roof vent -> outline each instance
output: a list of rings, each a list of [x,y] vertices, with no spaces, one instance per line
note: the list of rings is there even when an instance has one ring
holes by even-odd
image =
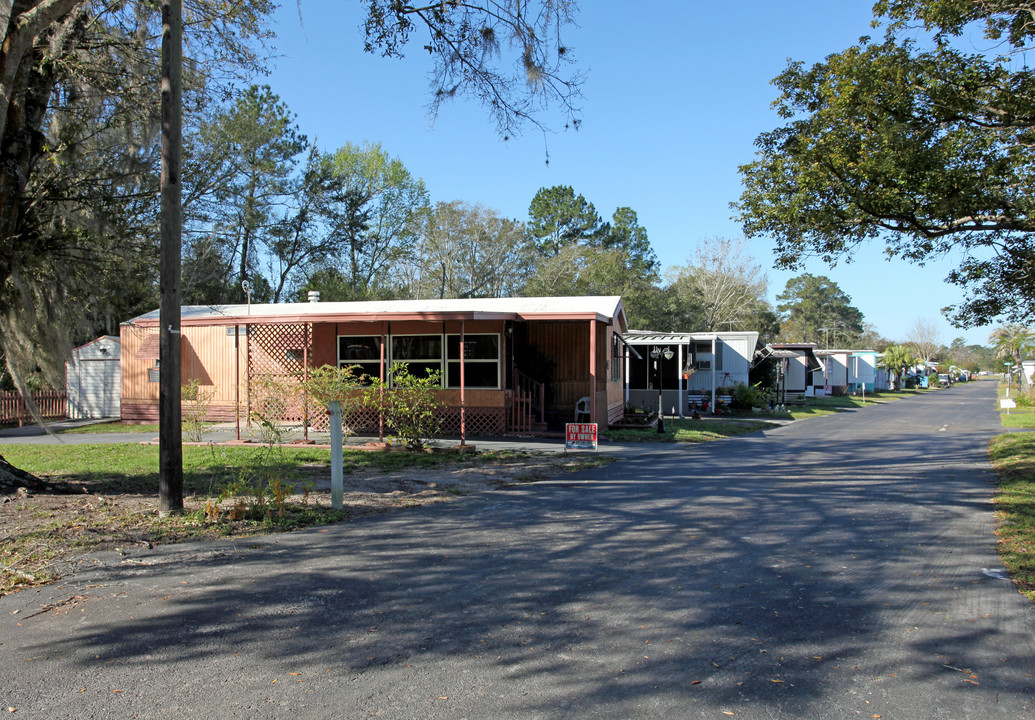
[[[310,290],[308,293],[308,301],[311,303],[316,303],[320,302],[320,292],[317,290]]]

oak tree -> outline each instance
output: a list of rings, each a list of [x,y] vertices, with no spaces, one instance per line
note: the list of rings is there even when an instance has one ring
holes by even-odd
[[[0,3],[0,343],[8,370],[23,395],[27,373],[37,368],[58,384],[63,363],[73,344],[100,326],[109,332],[115,328],[96,316],[96,308],[115,308],[128,315],[131,305],[111,301],[144,278],[154,279],[156,194],[158,187],[160,14],[155,3],[139,0],[111,3],[88,0],[16,0]],[[254,67],[259,56],[255,50],[268,35],[262,23],[274,6],[266,0],[228,6],[208,0],[187,0],[184,16],[193,29],[187,52],[193,60],[186,98],[195,107],[217,82]],[[0,473],[14,482],[15,472],[0,458]],[[137,295],[136,301],[153,307],[153,301]]]
[[[1029,0],[882,0],[875,5],[876,19],[886,27],[883,40],[861,39],[858,44],[811,66],[794,61],[773,81],[781,93],[774,104],[786,125],[758,136],[756,159],[740,168],[745,188],[735,207],[747,235],[774,237],[779,267],[798,268],[807,257],[819,257],[832,264],[850,257],[870,241],[882,245],[884,254],[920,264],[936,257],[958,252],[962,258],[946,279],[966,289],[965,301],[946,310],[958,326],[984,325],[999,315],[1019,320],[1035,312],[1035,232],[1030,187],[1035,156],[1035,73],[1016,59],[1035,37],[1034,4]],[[977,24],[987,38],[983,50],[969,34]]]

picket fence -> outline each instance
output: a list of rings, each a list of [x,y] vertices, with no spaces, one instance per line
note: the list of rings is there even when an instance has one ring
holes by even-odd
[[[29,410],[25,400],[19,393],[13,392],[0,393],[0,424],[7,424],[17,422],[19,426],[33,421],[32,415]],[[31,395],[42,418],[46,420],[63,419],[66,415],[66,394],[62,392],[38,392]]]

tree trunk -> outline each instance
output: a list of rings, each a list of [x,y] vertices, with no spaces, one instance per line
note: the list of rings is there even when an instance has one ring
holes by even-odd
[[[23,488],[35,492],[53,492],[55,488],[48,483],[25,471],[13,466],[0,455],[0,495],[10,495]]]
[[[45,48],[67,48],[78,36],[79,26],[62,22],[83,0],[55,0],[51,2],[21,2],[11,6],[8,27],[0,27],[0,153],[0,288],[4,287],[8,278],[19,270],[26,256],[31,257],[34,251],[32,238],[25,235],[22,227],[25,211],[24,192],[36,164],[46,153],[43,129],[57,77],[54,66],[42,63]],[[2,297],[0,307],[17,299],[10,297]]]

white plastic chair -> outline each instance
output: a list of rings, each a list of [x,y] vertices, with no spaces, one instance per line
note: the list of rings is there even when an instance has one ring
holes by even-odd
[[[586,396],[579,399],[576,404],[575,409],[574,422],[591,422],[590,397]],[[585,420],[580,419],[584,416]]]

